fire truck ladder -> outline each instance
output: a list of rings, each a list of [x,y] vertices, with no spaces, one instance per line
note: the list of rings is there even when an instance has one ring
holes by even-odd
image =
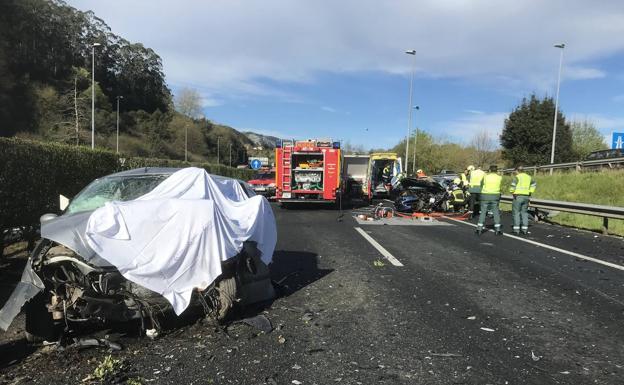
[[[282,185],[283,191],[291,191],[292,166],[292,146],[283,146],[282,167]]]

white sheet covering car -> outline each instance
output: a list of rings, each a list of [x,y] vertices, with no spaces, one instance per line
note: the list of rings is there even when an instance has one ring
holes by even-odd
[[[236,255],[242,248],[243,242],[249,240],[257,242],[263,262],[270,264],[276,242],[276,231],[275,222],[269,202],[261,196],[247,197],[239,183],[234,180],[214,181],[205,170],[197,168],[185,168],[173,174],[150,192],[134,200],[126,202],[110,202],[92,213],[87,224],[86,233],[88,244],[96,253],[116,267],[125,278],[162,295],[172,304],[176,314],[180,314],[189,304],[192,292],[196,288],[203,290],[221,274],[221,262]]]

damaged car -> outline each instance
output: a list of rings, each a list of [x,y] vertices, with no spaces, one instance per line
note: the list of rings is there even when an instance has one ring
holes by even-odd
[[[271,261],[276,239],[275,219],[266,198],[256,196],[245,182],[206,173],[203,169],[191,168],[180,169],[147,167],[113,174],[93,181],[69,202],[61,215],[46,214],[41,217],[41,239],[28,259],[21,280],[0,313],[0,327],[5,331],[22,308],[25,313],[25,331],[27,340],[57,340],[63,331],[75,330],[81,326],[133,321],[139,322],[142,330],[159,329],[161,316],[172,312],[179,315],[190,307],[200,308],[215,319],[222,321],[230,317],[234,308],[273,299],[275,294],[269,275],[268,265]]]
[[[391,194],[394,199],[395,209],[400,212],[413,212],[430,213],[436,211],[444,211],[448,208],[447,203],[449,196],[447,188],[437,181],[431,178],[417,178],[405,177],[396,182]]]

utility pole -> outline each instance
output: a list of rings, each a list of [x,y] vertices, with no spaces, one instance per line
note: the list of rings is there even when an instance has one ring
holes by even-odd
[[[413,164],[415,170],[416,168],[416,153],[418,134],[418,125],[416,125],[415,129],[415,133],[413,153]],[[417,110],[419,110],[419,106],[414,106],[413,108]]]
[[[123,96],[118,96],[116,97],[117,101],[117,107],[116,126],[116,152],[118,155],[119,151],[119,115],[120,103],[120,99],[123,99]]]
[[[94,149],[94,142],[95,122],[94,114],[95,106],[95,82],[94,78],[95,64],[95,47],[102,45],[99,43],[93,43],[92,46],[92,87],[91,85],[92,91],[92,111],[91,115],[92,119],[91,118],[92,122],[91,148]]]
[[[406,54],[415,56],[412,65],[410,80],[409,96],[408,115],[408,123],[406,143],[405,158],[405,174],[408,175],[409,166],[408,168],[409,145],[411,130],[412,111],[413,107],[412,105],[413,87],[413,80],[415,69],[416,52],[414,49],[405,51]]]
[[[558,76],[556,96],[555,104],[555,108],[553,128],[553,134],[552,141],[551,156],[550,163],[554,164],[555,151],[556,135],[557,128],[558,108],[558,104],[560,85],[561,75],[562,69],[563,55],[565,44],[561,43],[553,46],[560,49],[560,59]],[[550,174],[552,175],[554,169],[550,168]]]
[[[188,160],[187,152],[188,144],[188,124],[185,124],[185,162],[189,161]]]

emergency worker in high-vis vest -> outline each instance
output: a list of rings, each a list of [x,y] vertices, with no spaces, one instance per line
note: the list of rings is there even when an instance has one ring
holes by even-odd
[[[530,197],[535,191],[536,187],[536,183],[534,179],[524,171],[522,166],[518,166],[515,171],[516,174],[513,179],[509,191],[514,197],[512,205],[513,227],[513,232],[516,234],[528,234],[528,208]]]
[[[482,180],[485,174],[480,165],[476,167],[476,170],[474,166],[468,166],[469,174],[468,181],[469,187],[468,191],[470,194],[469,210],[472,212],[471,217],[473,218],[479,214],[479,208],[480,206],[479,199],[481,191],[481,186]]]
[[[476,233],[480,235],[484,230],[484,226],[487,212],[491,211],[494,218],[494,227],[496,235],[502,235],[501,227],[499,206],[501,194],[501,185],[502,177],[497,172],[498,169],[496,165],[491,165],[488,172],[483,178],[481,182],[480,203],[480,210]]]

